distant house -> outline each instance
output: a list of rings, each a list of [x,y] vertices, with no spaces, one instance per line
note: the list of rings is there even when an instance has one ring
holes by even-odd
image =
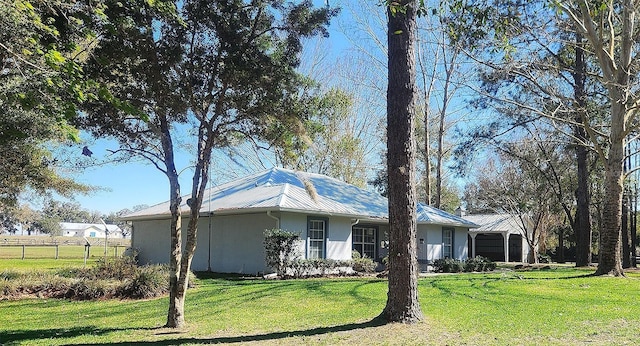
[[[64,222],[60,224],[62,231],[62,236],[68,237],[105,238],[105,225],[101,224],[79,223],[70,223]],[[107,224],[106,226],[108,231],[108,238],[116,239],[117,238],[123,238],[123,231],[116,225]]]
[[[340,260],[351,259],[353,249],[379,262],[387,254],[388,212],[387,199],[378,194],[323,175],[275,168],[208,189],[202,204],[198,226],[198,244],[191,267],[197,271],[211,270],[216,272],[257,274],[271,271],[265,265],[264,230],[275,228],[299,232],[303,241],[298,250],[304,259],[322,258]],[[436,259],[447,257],[462,259],[467,257],[467,231],[476,225],[462,218],[428,206],[418,205],[417,249],[419,262],[424,265]],[[169,201],[127,215],[122,219],[133,222],[132,246],[138,250],[141,263],[168,263],[170,250],[170,223]],[[183,231],[187,226],[188,218],[187,196],[182,198]]]
[[[488,214],[464,215],[464,218],[481,226],[469,231],[470,243],[470,252],[473,257],[480,255],[489,258],[494,261],[515,262],[526,262],[529,251],[529,247],[526,237],[529,236],[532,226],[526,218],[522,220],[516,216],[509,214],[503,213],[501,214]]]

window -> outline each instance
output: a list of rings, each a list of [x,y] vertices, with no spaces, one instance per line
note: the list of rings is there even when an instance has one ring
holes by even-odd
[[[453,229],[443,228],[442,236],[443,242],[443,258],[453,258]]]
[[[89,236],[92,237],[96,237],[96,232],[95,231],[91,231]]]
[[[310,219],[308,222],[308,259],[325,258],[325,246],[326,224],[326,220]]]
[[[372,259],[375,259],[376,232],[376,228],[370,227],[354,227],[352,230],[352,249],[358,251],[363,257],[365,256]]]

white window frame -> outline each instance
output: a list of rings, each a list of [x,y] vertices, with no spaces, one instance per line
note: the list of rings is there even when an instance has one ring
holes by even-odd
[[[454,258],[453,248],[454,242],[454,234],[455,230],[451,228],[443,228],[442,231],[442,257],[445,258]],[[448,232],[448,237],[447,235]]]
[[[352,250],[357,250],[364,258],[365,254],[364,252],[365,245],[369,245],[373,246],[373,254],[366,254],[368,258],[375,259],[376,253],[376,249],[377,233],[378,229],[376,227],[368,226],[354,226],[352,229]],[[373,230],[373,241],[369,242],[365,241],[365,230]],[[361,241],[356,241],[355,233],[359,231],[361,235]],[[359,245],[358,249],[354,248]]]
[[[328,220],[324,218],[313,218],[308,218],[307,237],[307,259],[322,259],[326,258],[326,250],[327,228]],[[318,228],[317,229],[318,225],[322,225],[322,228]],[[319,231],[320,233],[320,237],[316,236]]]

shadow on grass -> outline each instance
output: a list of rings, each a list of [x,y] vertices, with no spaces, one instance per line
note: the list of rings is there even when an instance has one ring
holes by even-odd
[[[102,335],[110,332],[132,330],[141,330],[139,329],[151,330],[157,328],[107,328],[105,329],[89,326],[79,327],[56,329],[17,330],[15,331],[5,330],[0,330],[0,345],[10,345],[14,343],[20,343],[32,340],[64,338],[71,338],[83,335]]]
[[[256,341],[274,341],[291,337],[306,336],[313,336],[331,333],[356,330],[381,326],[387,324],[382,318],[376,318],[370,321],[336,326],[314,328],[306,330],[276,332],[263,334],[205,338],[187,337],[163,340],[147,341],[117,342],[95,343],[89,344],[92,345],[171,345],[194,344],[237,343],[244,343]],[[50,338],[69,338],[88,334],[97,335],[101,335],[116,331],[129,330],[140,330],[135,328],[111,329],[108,328],[104,329],[88,327],[79,327],[79,328],[44,330],[18,331],[4,331],[0,332],[0,340],[9,344],[14,342],[18,343],[31,340]],[[146,328],[150,330],[162,328]],[[162,333],[160,334],[167,335],[173,333]],[[181,334],[177,330],[175,334]]]

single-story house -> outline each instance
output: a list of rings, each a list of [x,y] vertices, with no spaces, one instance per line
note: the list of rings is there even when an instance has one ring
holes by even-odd
[[[320,174],[314,174],[278,168],[274,168],[217,186],[210,187],[205,195],[198,224],[198,243],[192,264],[193,270],[233,273],[259,274],[272,271],[265,265],[264,230],[277,228],[300,233],[302,241],[299,245],[299,253],[303,259],[323,258],[338,260],[352,259],[352,249],[379,262],[387,254],[388,212],[387,199],[374,192],[366,190]],[[469,229],[478,226],[462,218],[425,205],[418,205],[417,247],[419,263],[426,264],[436,259],[448,257],[463,260],[467,257],[467,236]],[[132,223],[132,246],[138,251],[140,263],[168,263],[170,251],[170,223],[169,201],[128,215],[122,218]],[[182,228],[186,230],[188,219],[187,197],[182,197],[183,218]]]
[[[523,231],[523,227],[528,227],[527,230],[532,229],[527,218],[523,218],[524,222],[518,217],[507,213],[500,213],[498,214],[472,214],[463,216],[465,219],[481,226],[469,231],[470,244],[469,251],[472,257],[479,255],[490,259],[494,261],[515,262],[526,262],[529,251],[529,246],[526,239],[528,232]]]
[[[62,231],[62,236],[68,237],[105,238],[105,224],[77,223],[62,222],[60,224]],[[108,232],[108,238],[113,238],[123,239],[123,231],[116,225],[108,224],[106,225]]]

